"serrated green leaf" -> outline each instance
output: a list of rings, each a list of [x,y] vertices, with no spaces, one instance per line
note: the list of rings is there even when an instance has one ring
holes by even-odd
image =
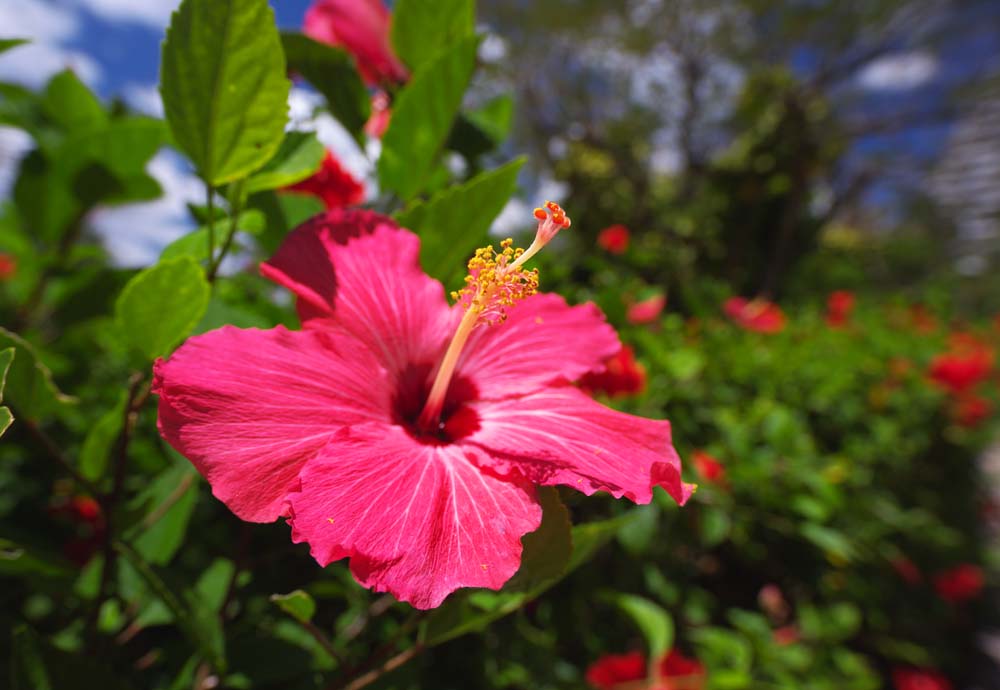
[[[283,138],[290,84],[286,76],[286,65],[272,9],[266,0],[184,0],[172,18],[163,47],[161,66],[161,90],[166,118],[177,143],[192,160],[204,180],[215,187],[245,177],[265,164],[276,152]]]
[[[270,597],[271,602],[272,602],[293,618],[303,623],[307,623],[311,621],[316,611],[316,604],[313,598],[306,592],[300,589],[287,594],[275,594]]]
[[[674,629],[671,617],[664,609],[657,604],[645,598],[631,594],[613,593],[604,597],[616,606],[633,620],[642,633],[647,643],[649,654],[648,659],[659,659],[673,646]]]
[[[116,302],[116,321],[127,342],[150,359],[166,354],[191,331],[205,312],[210,294],[210,288],[199,265],[188,256],[160,263],[137,274],[126,285]]]
[[[478,38],[472,37],[460,41],[426,65],[401,92],[394,105],[390,123],[382,141],[383,146],[378,165],[379,181],[383,189],[396,192],[403,200],[409,200],[424,188],[460,107],[463,95],[474,70]]]
[[[482,173],[465,183],[442,191],[426,202],[415,202],[396,216],[401,225],[415,231],[421,238],[421,260],[425,270],[448,285],[464,274],[467,261],[476,248],[486,243],[491,223],[504,207],[516,188],[517,175],[526,159],[518,158],[494,170]],[[477,209],[473,215],[466,211],[471,208]]]
[[[323,95],[332,114],[360,144],[364,139],[363,128],[369,117],[371,108],[368,92],[349,54],[342,50],[316,41],[299,33],[283,32],[281,36],[289,71],[300,75]]]
[[[262,169],[247,180],[244,193],[249,194],[261,191],[286,187],[307,178],[319,169],[325,154],[325,148],[313,132],[289,132],[274,156]]]
[[[50,370],[40,361],[33,347],[21,337],[12,332],[0,327],[0,348],[14,347],[16,354],[8,368],[5,385],[4,398],[11,405],[26,419],[37,420],[49,414],[60,405],[76,403],[76,398],[63,394],[54,384]]]
[[[415,73],[452,44],[473,34],[475,15],[475,0],[400,0],[394,5],[391,29],[391,40],[396,55]]]
[[[79,468],[82,475],[86,478],[93,481],[99,480],[104,474],[108,466],[110,456],[114,443],[122,429],[124,422],[124,410],[128,397],[123,393],[119,397],[115,406],[104,414],[89,430],[82,446],[79,457]]]

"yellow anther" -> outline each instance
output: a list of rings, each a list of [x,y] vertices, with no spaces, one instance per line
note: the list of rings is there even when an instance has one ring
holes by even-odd
[[[506,320],[506,309],[519,301],[536,293],[538,286],[538,276],[536,268],[529,270],[513,265],[523,254],[523,249],[513,247],[513,239],[502,240],[499,253],[491,246],[478,249],[468,264],[469,272],[465,279],[466,286],[461,290],[452,293],[452,298],[479,316],[476,322],[494,325]]]

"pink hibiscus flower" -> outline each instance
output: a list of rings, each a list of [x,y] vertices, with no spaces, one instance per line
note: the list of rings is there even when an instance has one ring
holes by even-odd
[[[214,492],[239,518],[260,523],[287,517],[294,542],[307,542],[321,566],[349,556],[351,572],[362,586],[389,592],[419,608],[432,608],[458,587],[500,588],[519,568],[522,536],[538,527],[542,515],[533,485],[569,485],[589,495],[600,490],[641,503],[650,502],[654,486],[662,486],[681,504],[691,491],[680,479],[680,461],[670,442],[670,422],[648,420],[611,410],[570,385],[622,347],[594,304],[571,307],[557,294],[534,294],[538,275],[522,265],[570,220],[552,203],[536,211],[540,231],[525,253],[505,241],[499,254],[491,247],[477,251],[456,305],[448,306],[442,286],[419,269],[419,239],[384,216],[361,210],[336,210],[317,217],[292,232],[274,257],[261,266],[263,274],[296,293],[302,331],[224,328],[191,338],[169,358],[154,365],[161,434],[205,475]]]
[[[778,305],[765,299],[759,298],[749,301],[741,297],[732,297],[725,302],[723,308],[725,313],[732,321],[745,330],[768,334],[777,333],[783,330],[785,325],[785,315]]]
[[[318,41],[336,46],[341,46],[354,56],[361,76],[370,86],[385,83],[404,83],[409,76],[405,67],[396,56],[390,44],[390,30],[391,16],[381,0],[316,0],[305,14],[303,32]]]

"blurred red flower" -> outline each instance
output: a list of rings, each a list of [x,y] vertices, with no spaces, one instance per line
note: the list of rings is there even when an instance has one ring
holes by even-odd
[[[587,682],[599,690],[618,690],[646,688],[653,690],[702,690],[705,682],[705,668],[699,661],[685,656],[675,649],[673,649],[660,660],[655,670],[659,678],[649,678],[646,660],[643,654],[639,652],[617,655],[607,655],[602,657],[589,667],[586,673]]]
[[[597,238],[597,242],[600,247],[612,254],[620,255],[626,251],[630,242],[630,232],[626,226],[619,224],[615,224],[601,230]]]
[[[740,297],[733,297],[724,302],[724,313],[737,325],[746,330],[762,333],[776,333],[782,331],[785,325],[785,316],[779,306],[767,300],[761,298],[750,300]]]
[[[776,644],[780,646],[787,646],[795,643],[799,641],[800,637],[798,629],[796,625],[790,624],[774,630],[773,633],[773,639]]]
[[[976,598],[980,595],[984,586],[984,575],[981,568],[973,564],[965,563],[937,574],[934,579],[934,587],[941,598],[952,603],[959,603]]]
[[[923,580],[923,576],[917,565],[910,559],[905,556],[900,556],[891,560],[890,564],[902,580],[912,585],[918,584]]]
[[[945,676],[933,670],[897,667],[893,669],[892,674],[893,683],[895,690],[952,690],[953,686]]]
[[[626,314],[626,318],[629,323],[636,325],[642,325],[651,323],[657,320],[666,305],[667,300],[666,295],[660,293],[629,305]]]
[[[930,365],[929,374],[931,380],[955,395],[961,395],[989,376],[993,365],[993,352],[989,346],[969,334],[956,334],[951,337],[949,350],[933,358]]]
[[[364,133],[370,137],[380,139],[388,127],[391,116],[391,112],[389,96],[385,92],[379,91],[371,98],[371,112],[369,117],[364,126]]]
[[[13,277],[16,273],[17,267],[17,263],[14,257],[5,253],[0,253],[0,281],[6,281]]]
[[[956,424],[966,428],[974,428],[991,416],[993,409],[992,403],[987,399],[972,393],[957,397],[953,403],[951,413]]]
[[[408,77],[408,71],[395,55],[390,45],[390,13],[380,0],[316,0],[306,12],[304,23],[304,33],[317,41],[344,48],[355,57],[359,72],[368,85],[377,85],[381,83],[403,83]]]
[[[611,397],[623,396],[641,393],[645,389],[646,381],[646,371],[642,364],[636,361],[633,350],[630,346],[623,345],[617,354],[605,360],[605,369],[600,372],[591,372],[583,376],[580,381],[580,387],[589,394],[603,393]]]
[[[692,453],[692,461],[695,468],[699,475],[707,482],[720,483],[725,481],[726,474],[725,469],[721,462],[704,451],[697,450]]]
[[[826,321],[829,326],[835,328],[839,328],[846,325],[854,309],[856,300],[854,293],[848,291],[838,290],[830,294],[827,301],[827,306]]]
[[[312,195],[320,199],[328,210],[358,205],[364,200],[365,192],[364,186],[346,171],[331,153],[327,151],[320,169],[310,177],[285,188],[286,191],[300,192]]]

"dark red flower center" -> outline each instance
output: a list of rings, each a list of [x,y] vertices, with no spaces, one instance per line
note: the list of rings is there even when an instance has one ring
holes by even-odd
[[[410,364],[399,376],[392,405],[393,422],[404,428],[415,439],[422,443],[434,445],[447,445],[470,435],[479,429],[480,421],[477,412],[469,405],[478,398],[478,390],[473,382],[467,377],[457,374],[451,379],[445,398],[437,427],[431,429],[420,426],[419,420],[430,392],[434,365],[430,363]]]

